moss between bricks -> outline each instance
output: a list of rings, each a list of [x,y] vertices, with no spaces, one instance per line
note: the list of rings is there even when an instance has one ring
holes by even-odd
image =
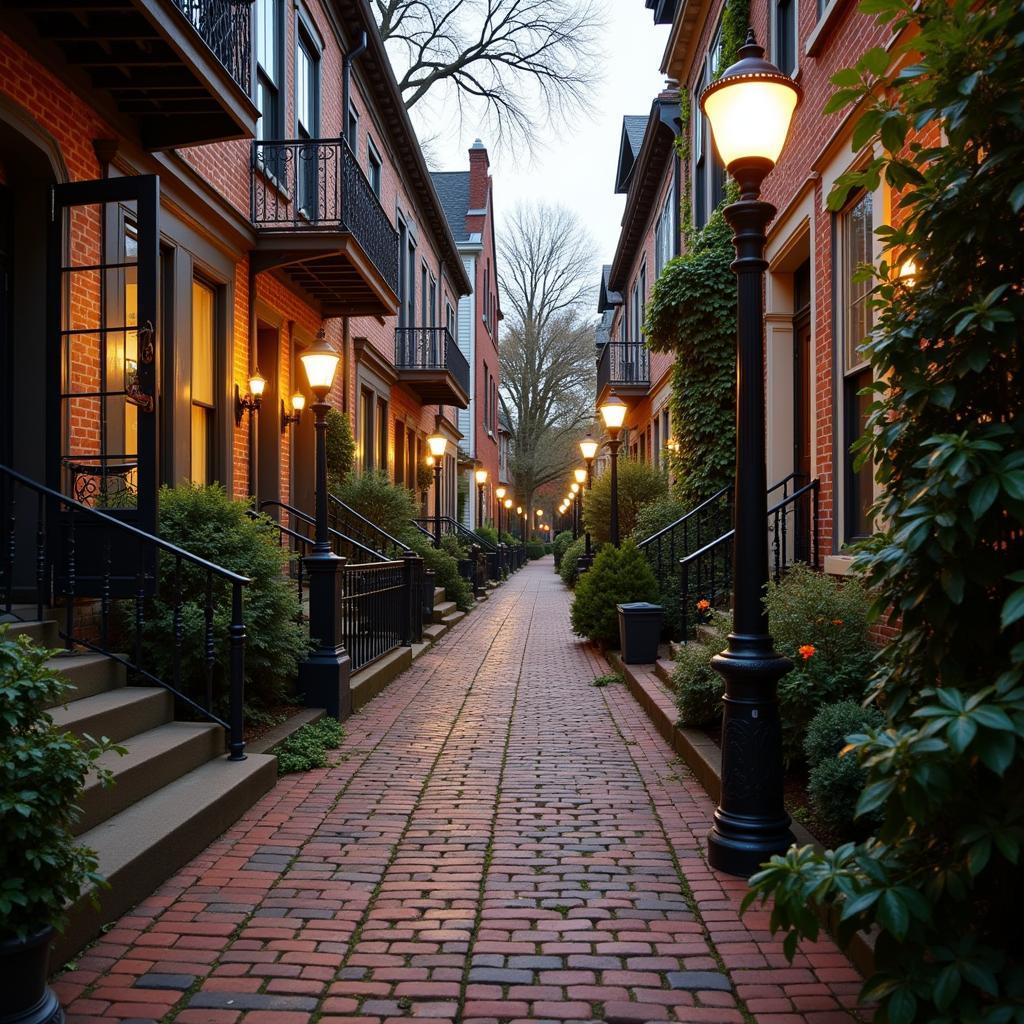
[[[329,717],[324,717],[318,721],[305,725],[283,741],[274,751],[278,760],[278,774],[281,775],[325,767],[327,763],[327,750],[339,748],[344,736],[344,729],[338,721]]]

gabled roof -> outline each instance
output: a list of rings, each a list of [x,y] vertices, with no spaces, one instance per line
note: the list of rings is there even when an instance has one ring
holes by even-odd
[[[431,176],[450,228],[457,243],[467,242],[471,239],[466,229],[466,215],[469,208],[470,172],[466,171],[431,172]]]
[[[646,8],[654,11],[654,24],[671,24],[674,18],[676,4],[676,0],[646,0]]]
[[[598,312],[604,313],[622,304],[622,297],[620,293],[609,289],[609,281],[611,270],[611,265],[604,265],[602,269],[602,277],[599,291]]]
[[[620,150],[615,185],[615,193],[626,193],[635,161],[640,152],[649,118],[645,115],[623,116],[623,124],[620,145]]]
[[[611,291],[621,293],[627,286],[627,276],[637,248],[642,241],[647,223],[654,204],[660,195],[665,173],[674,150],[674,142],[681,122],[678,90],[666,90],[653,101],[642,146],[630,177],[619,240],[608,277],[608,286]]]

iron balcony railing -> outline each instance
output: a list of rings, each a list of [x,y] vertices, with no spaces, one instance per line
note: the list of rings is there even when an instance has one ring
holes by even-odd
[[[395,329],[395,366],[400,370],[447,370],[466,394],[470,394],[470,374],[468,361],[446,326],[438,327],[400,327]]]
[[[607,342],[602,349],[598,358],[597,373],[597,395],[607,386],[620,387],[641,387],[650,385],[650,351],[643,342]]]
[[[69,651],[80,646],[125,665],[133,682],[157,685],[167,690],[192,713],[225,728],[230,760],[244,759],[244,672],[246,633],[243,611],[243,590],[250,580],[114,517],[42,485],[5,466],[0,466],[0,572],[3,612],[14,616],[15,575],[32,576],[35,619],[43,619],[44,609],[60,598],[64,613],[60,634]],[[127,552],[134,554],[135,580],[128,591],[116,560]],[[99,594],[98,619],[77,613],[81,594]],[[166,612],[170,611],[172,635],[169,645],[166,638]],[[133,592],[133,597],[118,598],[120,592]]]
[[[261,232],[316,231],[350,233],[375,266],[389,287],[397,293],[399,285],[399,254],[398,235],[345,139],[275,141],[255,140],[252,144],[251,171],[251,221]]]
[[[234,80],[248,95],[251,91],[251,57],[250,52],[252,0],[173,0]]]

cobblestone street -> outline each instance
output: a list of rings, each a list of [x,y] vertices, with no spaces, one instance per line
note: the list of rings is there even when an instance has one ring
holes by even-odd
[[[804,949],[791,966],[767,933],[767,913],[738,914],[744,884],[711,873],[702,855],[713,804],[653,728],[624,686],[592,687],[607,666],[569,632],[569,596],[546,558],[515,575],[347,725],[346,740],[328,769],[286,777],[232,829],[104,935],[56,983],[72,1023],[173,1020],[179,1024],[371,1024],[405,1018],[426,1022],[571,1021],[684,1021],[830,1024],[857,1019],[858,974],[828,940]]]

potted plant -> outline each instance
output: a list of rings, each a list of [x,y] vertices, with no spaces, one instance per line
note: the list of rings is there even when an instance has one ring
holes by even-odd
[[[80,813],[76,801],[91,770],[106,784],[111,773],[95,763],[99,756],[115,748],[108,740],[80,740],[56,727],[46,708],[60,702],[70,685],[45,664],[53,652],[35,646],[25,637],[9,639],[7,625],[0,627],[0,833],[5,839],[0,845],[0,987],[4,1024],[53,1024],[64,1019],[55,995],[47,986],[48,956],[55,929],[62,926],[67,906],[78,898],[84,885],[100,885],[95,853],[76,844],[71,830]]]

